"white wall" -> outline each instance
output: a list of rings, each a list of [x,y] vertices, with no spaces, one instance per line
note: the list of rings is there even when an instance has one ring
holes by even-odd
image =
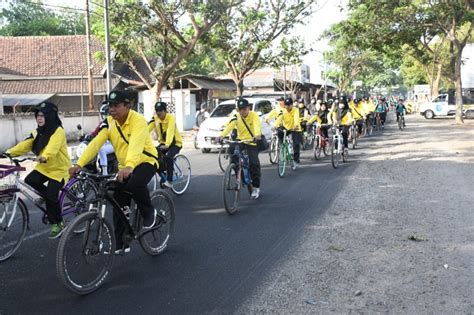
[[[196,99],[195,95],[190,93],[192,92],[188,89],[184,89],[182,90],[178,89],[173,91],[167,90],[163,90],[161,94],[161,100],[168,103],[172,101],[175,105],[175,115],[176,119],[177,127],[180,131],[192,129],[195,121],[196,103]]]
[[[462,59],[463,57],[463,63],[461,71],[462,82],[462,86],[464,89],[469,88],[474,88],[474,44],[467,44],[464,49],[463,52]]]

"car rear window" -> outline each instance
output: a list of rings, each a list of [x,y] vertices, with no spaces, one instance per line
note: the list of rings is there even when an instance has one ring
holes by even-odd
[[[225,105],[220,105],[216,107],[214,111],[211,113],[210,117],[226,117],[232,112],[235,107],[235,105],[233,104],[223,104]]]

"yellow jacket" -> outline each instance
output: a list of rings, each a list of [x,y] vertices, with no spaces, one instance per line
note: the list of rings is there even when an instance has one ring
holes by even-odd
[[[340,126],[346,126],[351,125],[353,120],[352,117],[351,112],[350,110],[346,111],[345,115],[341,117],[340,118],[338,122],[338,112],[337,110],[333,112],[332,111],[330,118],[331,116],[331,122],[334,123],[339,123]]]
[[[295,107],[292,107],[292,109],[289,113],[286,108],[282,111],[278,117],[276,122],[275,125],[277,127],[283,126],[284,128],[288,130],[292,130],[301,131],[299,112],[299,109]]]
[[[267,116],[265,119],[266,122],[269,122],[271,119],[276,118],[277,118],[279,114],[283,111],[284,108],[280,107],[280,105],[279,104],[276,108],[272,109],[272,110]]]
[[[353,119],[356,120],[364,119],[365,113],[363,106],[358,106],[356,107],[354,103],[351,104],[353,104],[350,108],[352,116]]]
[[[239,113],[236,113],[231,119],[225,128],[221,133],[220,137],[226,137],[235,127],[237,130],[237,136],[240,140],[245,141],[249,141],[254,139],[252,138],[261,135],[261,124],[259,115],[256,112],[250,111],[247,117],[243,118]],[[249,129],[250,129],[254,137],[250,134]],[[250,145],[257,145],[254,143],[250,143]],[[243,121],[244,120],[248,127],[248,129]]]
[[[367,101],[369,102],[363,102],[363,106],[364,110],[367,114],[373,112],[375,112],[375,107],[376,107],[373,101],[371,100]]]
[[[164,120],[159,119],[157,114],[154,115],[152,120],[148,124],[148,131],[151,132],[155,130],[158,140],[160,144],[164,144],[168,146],[172,145],[174,141],[174,144],[179,147],[182,147],[182,138],[177,128],[176,123],[175,117],[168,113],[166,113]],[[159,127],[161,123],[161,128]],[[162,133],[163,130],[164,136]]]
[[[123,125],[119,126],[117,122],[110,115],[101,125],[100,130],[96,137],[91,141],[76,164],[82,167],[95,157],[106,140],[109,140],[114,148],[117,159],[119,163],[119,169],[126,167],[130,167],[134,168],[143,163],[149,163],[154,165],[158,165],[156,158],[157,152],[147,127],[147,123],[144,117],[135,111],[130,110],[127,118]],[[119,128],[126,140],[124,140],[119,131]]]
[[[64,130],[62,127],[58,127],[49,140],[48,144],[40,152],[39,156],[46,158],[46,163],[36,163],[35,170],[47,177],[60,182],[63,180],[66,181],[69,177],[68,170],[71,165],[71,161],[67,149],[66,135]],[[15,146],[6,151],[8,153],[14,156],[22,155],[31,151],[34,139],[37,135],[37,131],[35,129],[26,139]]]
[[[308,124],[312,124],[316,121],[317,123],[321,125],[321,121],[322,121],[318,114],[317,114],[313,116],[309,119]]]

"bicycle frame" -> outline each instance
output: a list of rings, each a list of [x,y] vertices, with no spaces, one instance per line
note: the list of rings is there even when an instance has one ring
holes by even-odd
[[[340,127],[335,127],[335,132],[333,135],[333,142],[337,143],[337,154],[341,154],[342,153],[343,141],[342,134],[339,128]]]

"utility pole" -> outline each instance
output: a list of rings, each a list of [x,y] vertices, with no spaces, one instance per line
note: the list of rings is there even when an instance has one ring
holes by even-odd
[[[106,78],[107,82],[107,96],[109,95],[112,88],[111,79],[111,74],[112,68],[110,54],[110,46],[109,29],[108,8],[108,0],[104,0],[104,18],[105,36],[106,52],[107,74]]]
[[[90,23],[89,0],[86,0],[85,23],[86,21],[86,36],[87,56],[88,78],[89,103],[88,109],[90,111],[94,110],[94,97],[93,84],[93,80],[92,67],[93,69],[92,60],[91,50],[90,31]]]

